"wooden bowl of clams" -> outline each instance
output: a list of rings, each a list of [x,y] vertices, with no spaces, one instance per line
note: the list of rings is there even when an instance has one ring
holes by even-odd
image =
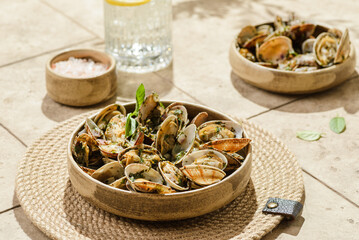
[[[197,104],[183,102],[165,101],[160,102],[158,95],[153,93],[139,101],[136,96],[136,103],[114,104],[108,106],[86,119],[74,130],[68,145],[68,169],[71,182],[74,188],[87,200],[100,208],[117,215],[130,218],[153,221],[177,220],[199,216],[221,208],[235,199],[243,192],[250,179],[252,156],[251,140],[247,136],[240,123],[217,111]]]
[[[287,21],[283,21],[280,17],[276,17],[275,21],[254,26],[249,25],[241,29],[235,40],[231,43],[229,57],[233,72],[246,82],[260,88],[274,92],[290,94],[299,94],[319,92],[337,86],[349,78],[355,70],[356,61],[355,50],[350,41],[348,30],[343,31],[322,25],[299,20],[293,17]]]

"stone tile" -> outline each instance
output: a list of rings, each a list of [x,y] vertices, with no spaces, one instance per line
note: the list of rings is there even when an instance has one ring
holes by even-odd
[[[38,240],[45,240],[50,239],[36,227],[31,222],[26,216],[22,208],[20,207],[13,210],[4,213],[0,215],[0,239],[23,240],[29,239]]]
[[[0,189],[0,212],[19,204],[14,192],[15,188],[15,180],[17,169],[18,163],[26,151],[26,147],[10,134],[2,127],[0,125],[0,150],[1,154],[0,163],[0,186],[2,186]]]
[[[79,0],[75,1],[67,0],[60,1],[40,0],[44,3],[60,12],[80,25],[84,28],[102,38],[104,38],[104,21],[103,2],[105,1],[99,0]]]
[[[175,88],[171,82],[155,74],[149,74],[133,75],[118,73],[118,87],[117,96],[104,103],[82,108],[66,106],[55,102],[47,95],[45,83],[45,63],[49,58],[58,53],[54,52],[19,63],[18,64],[0,68],[0,88],[6,89],[0,97],[0,110],[2,113],[0,116],[0,123],[7,127],[18,137],[28,144],[54,126],[58,122],[65,120],[73,116],[81,113],[99,108],[114,102],[117,100],[121,102],[130,101],[134,101],[135,92],[139,84],[143,82],[149,94],[152,91],[156,91],[162,99],[173,99],[192,102],[196,101],[180,90]],[[90,43],[78,45],[76,48],[83,47],[89,47],[103,50],[103,42],[98,40]]]
[[[57,49],[83,41],[94,38],[94,36],[54,10],[43,4],[35,0],[25,1],[16,0],[14,1],[0,1],[1,14],[0,19],[1,24],[0,29],[0,37],[1,41],[0,52],[2,53],[0,57],[0,65],[2,65],[40,54],[53,49]]]
[[[325,239],[329,240],[342,239],[358,239],[359,233],[359,209],[348,202],[335,193],[330,190],[308,175],[304,173],[304,179],[306,191],[306,195],[302,215],[293,221],[283,221],[270,233],[265,236],[262,240],[268,240],[307,239]]]
[[[323,93],[313,95],[309,97],[287,105],[252,119],[253,121],[258,123],[275,134],[287,144],[297,157],[302,167],[319,179],[354,202],[359,205],[359,144],[357,140],[359,139],[359,128],[357,124],[359,121],[359,101],[358,97],[359,87],[359,78],[356,77],[337,88]],[[321,132],[326,134],[319,141],[313,142],[307,142],[296,138],[296,131],[301,130],[309,130]],[[337,115],[343,116],[345,118],[347,125],[346,131],[339,135],[331,131],[329,127],[329,121]]]

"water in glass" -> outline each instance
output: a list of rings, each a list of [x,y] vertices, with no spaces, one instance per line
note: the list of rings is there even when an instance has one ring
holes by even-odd
[[[158,70],[168,66],[172,59],[171,23],[172,21],[172,4],[171,0],[152,0],[143,4],[135,6],[126,6],[113,4],[113,1],[104,0],[105,35],[106,51],[114,56],[117,61],[117,66],[119,70],[129,72],[144,73]]]

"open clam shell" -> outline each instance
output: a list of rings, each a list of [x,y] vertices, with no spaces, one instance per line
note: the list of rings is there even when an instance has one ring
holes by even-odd
[[[317,63],[321,66],[323,67],[327,67],[333,65],[337,54],[338,42],[339,40],[332,34],[327,32],[323,32],[317,36],[316,40],[313,47]]]
[[[314,52],[314,44],[316,40],[317,39],[311,38],[307,39],[302,43],[302,52],[303,54],[312,53]]]
[[[346,29],[341,37],[337,51],[334,61],[334,64],[340,63],[342,62],[349,57],[350,51],[350,42],[348,29]]]
[[[223,179],[226,175],[226,173],[218,168],[206,165],[185,165],[180,169],[188,179],[189,179],[196,184],[202,186],[207,186],[215,183],[218,182]]]
[[[239,124],[232,121],[216,120],[212,121],[209,121],[204,123],[200,126],[198,128],[198,138],[201,142],[205,142],[226,138],[242,138],[243,130],[241,126]]]
[[[190,123],[191,124],[195,124],[196,127],[198,127],[205,122],[208,116],[208,113],[206,112],[201,112],[199,113],[194,117]]]
[[[182,166],[195,165],[205,165],[215,167],[222,170],[226,168],[228,163],[227,158],[221,153],[215,150],[205,149],[204,150],[200,150],[195,152],[193,152],[187,156],[182,160]]]
[[[124,176],[124,168],[119,162],[115,161],[104,165],[95,171],[93,173],[91,176],[96,179],[104,183],[109,184],[110,184]]]
[[[107,141],[102,142],[104,143],[99,144],[99,148],[101,152],[102,155],[109,158],[114,159],[116,159],[118,155],[124,148],[120,145],[116,143],[112,143]]]
[[[209,142],[202,145],[201,148],[212,148],[217,150],[222,151],[229,153],[234,153],[239,151],[248,145],[251,141],[250,139],[246,138],[229,138],[227,139],[220,139]]]
[[[178,132],[179,128],[177,117],[173,115],[170,115],[165,119],[161,125],[156,137],[155,146],[155,147],[161,154],[163,156],[168,159],[168,153],[170,153],[175,145]]]
[[[143,125],[150,125],[150,127],[155,127],[153,126],[159,125],[161,117],[162,116],[164,112],[164,108],[160,106],[160,103],[158,95],[154,93],[152,93],[146,97],[139,110],[138,121]]]
[[[112,117],[110,121],[108,123],[104,134],[106,139],[107,140],[111,141],[113,143],[124,144],[126,141],[125,132],[126,132],[125,128],[126,124],[126,119],[124,115],[119,114],[117,115]]]
[[[259,61],[268,62],[272,64],[277,64],[285,60],[290,53],[294,51],[293,48],[291,39],[285,36],[277,36],[279,37],[274,37],[267,40],[261,45],[260,46],[257,51],[257,58]]]
[[[129,183],[132,187],[134,189],[141,192],[156,192],[162,194],[171,193],[175,192],[174,190],[164,184],[164,180],[159,172],[149,167],[142,164],[133,163],[129,165],[125,168],[125,175]]]
[[[175,164],[179,164],[182,160],[185,157],[190,153],[193,148],[195,140],[196,134],[196,126],[193,124],[189,124],[183,131],[179,133],[177,137],[176,142],[172,150],[172,158],[175,159]]]
[[[127,190],[126,183],[127,185],[127,180],[126,176],[121,177],[120,179],[118,179],[110,184],[110,186],[114,187],[115,188],[124,189],[122,190]]]
[[[241,32],[238,34],[237,39],[238,44],[241,46],[250,39],[254,37],[256,35],[257,31],[255,27],[251,25],[250,25],[241,29]]]
[[[181,130],[188,122],[188,115],[187,110],[183,104],[181,103],[175,102],[171,104],[165,109],[165,116],[167,117],[171,115],[173,115],[177,117],[178,118],[179,126],[180,126],[179,130]]]
[[[138,145],[124,149],[122,152],[120,152],[117,159],[123,166],[127,166],[130,164],[134,163],[138,163],[143,164],[149,167],[155,167],[162,159],[160,154],[157,149],[154,148],[148,145],[143,144],[139,145]]]
[[[158,162],[158,168],[163,177],[168,184],[173,188],[180,191],[184,191],[189,189],[189,185],[187,179],[181,170],[180,170],[171,162],[168,161]]]
[[[94,121],[101,130],[105,130],[108,124],[112,117],[120,114],[122,116],[126,116],[126,109],[120,104],[116,103],[114,104],[108,105],[108,106],[104,108],[95,116]]]
[[[92,119],[88,118],[86,118],[85,124],[85,128],[88,134],[95,140],[99,138],[103,138],[104,134],[103,132]]]

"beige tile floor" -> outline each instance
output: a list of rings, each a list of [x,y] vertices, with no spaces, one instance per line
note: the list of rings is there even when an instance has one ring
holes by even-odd
[[[31,142],[57,123],[80,113],[103,106],[116,100],[125,102],[133,99],[134,90],[142,81],[147,89],[157,91],[163,99],[176,99],[204,104],[234,116],[248,118],[274,133],[285,142],[296,155],[303,170],[306,190],[306,199],[302,216],[291,222],[284,221],[263,239],[269,240],[276,239],[359,239],[359,78],[356,74],[348,81],[335,89],[307,96],[288,96],[269,93],[248,85],[232,73],[228,60],[228,46],[239,28],[249,23],[258,23],[272,20],[276,14],[287,16],[287,11],[295,11],[303,18],[349,28],[355,47],[359,48],[359,29],[357,13],[359,1],[313,0],[296,1],[244,0],[174,0],[173,42],[174,46],[174,62],[170,68],[154,73],[138,76],[120,73],[117,96],[105,103],[85,108],[72,108],[54,102],[45,92],[45,61],[60,51],[70,48],[89,47],[104,50],[102,0],[57,1],[41,0],[5,0],[0,2],[0,90],[0,149],[1,153],[0,164],[0,239],[48,239],[26,217],[14,194],[14,184],[17,164]],[[295,131],[304,129],[326,132],[326,136],[317,142],[309,143],[295,138]],[[347,130],[341,135],[330,132],[328,125],[330,119],[338,114],[345,117],[347,122]]]

